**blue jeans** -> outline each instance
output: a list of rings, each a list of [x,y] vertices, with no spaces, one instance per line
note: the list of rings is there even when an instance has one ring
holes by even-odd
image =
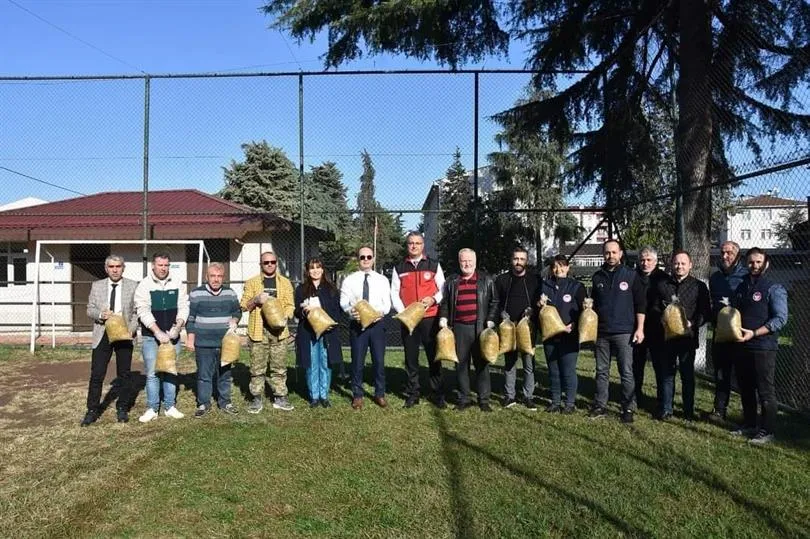
[[[622,392],[621,405],[622,411],[635,411],[636,405],[631,342],[633,334],[628,333],[624,334],[612,334],[600,335],[597,339],[595,346],[596,370],[596,393],[594,399],[594,406],[605,408],[607,404],[609,393],[609,376],[611,355],[615,353],[621,382]]]
[[[535,363],[535,358],[534,354],[527,354],[517,351],[504,353],[505,364],[504,368],[505,384],[504,391],[506,398],[514,400],[516,396],[517,368],[518,359],[522,360],[523,370],[523,396],[526,401],[532,400],[535,387],[535,377],[534,373]]]
[[[331,371],[328,365],[328,356],[322,338],[310,343],[310,367],[306,369],[306,378],[311,400],[327,400],[331,381]]]
[[[578,387],[578,379],[576,371],[579,349],[577,339],[569,339],[559,340],[551,339],[543,344],[549,372],[552,406],[560,406],[563,390],[566,394],[566,406],[574,406]]]
[[[682,388],[683,411],[686,418],[691,418],[694,414],[695,377],[694,369],[695,351],[689,343],[685,346],[670,342],[665,345],[660,352],[654,355],[653,362],[656,374],[658,405],[660,413],[672,414],[675,389],[675,378],[676,370],[680,372]]]
[[[160,401],[160,390],[162,385],[163,393],[163,405],[164,411],[174,406],[176,402],[177,380],[176,374],[164,373],[156,374],[155,368],[159,343],[153,336],[143,336],[142,356],[146,372],[146,392],[147,406],[157,412],[159,411]],[[176,353],[179,357],[181,346],[179,339],[174,344]]]
[[[370,349],[374,376],[374,397],[384,397],[386,389],[385,384],[384,356],[385,352],[385,333],[383,320],[373,324],[364,330],[355,322],[350,323],[350,335],[352,383],[352,393],[354,398],[361,398],[364,394],[362,386],[366,352]]]
[[[231,402],[231,384],[232,378],[231,365],[220,366],[221,348],[198,347],[195,351],[197,370],[197,405],[210,406],[214,379],[217,386],[217,402],[220,410]]]

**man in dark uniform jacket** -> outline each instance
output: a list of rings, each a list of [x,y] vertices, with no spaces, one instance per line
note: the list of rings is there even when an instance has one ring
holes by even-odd
[[[633,371],[635,386],[635,394],[638,405],[643,399],[643,386],[646,363],[656,353],[656,349],[663,345],[663,331],[660,316],[656,316],[656,312],[649,309],[654,303],[654,296],[657,282],[667,278],[667,274],[658,267],[658,253],[652,246],[645,246],[640,250],[637,271],[638,277],[644,286],[647,300],[647,308],[644,326],[644,341],[633,346]]]

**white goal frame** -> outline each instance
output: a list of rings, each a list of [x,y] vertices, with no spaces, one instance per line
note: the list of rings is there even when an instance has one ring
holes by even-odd
[[[124,244],[151,245],[195,245],[199,247],[198,253],[197,286],[202,285],[203,260],[211,261],[204,244],[204,240],[78,240],[36,240],[35,258],[34,291],[31,308],[30,353],[34,354],[37,335],[37,328],[39,320],[40,290],[40,268],[42,247],[48,245],[97,244],[119,245]],[[52,325],[52,348],[55,348],[55,325]],[[54,256],[49,254],[52,264]]]

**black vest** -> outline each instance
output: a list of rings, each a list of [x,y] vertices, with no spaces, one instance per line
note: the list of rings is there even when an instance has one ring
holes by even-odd
[[[592,296],[594,300],[594,309],[599,316],[598,329],[599,333],[615,334],[632,333],[635,327],[635,307],[633,295],[633,284],[637,276],[635,271],[624,265],[621,265],[611,273],[602,268],[593,275],[592,284]]]
[[[754,282],[749,274],[744,277],[734,294],[733,306],[740,311],[742,320],[742,327],[753,331],[762,326],[771,318],[769,306],[771,286],[774,284],[762,275]],[[766,335],[755,337],[743,344],[746,348],[764,350],[778,350],[778,333],[770,333]]]
[[[579,281],[571,278],[564,278],[559,280],[553,279],[547,279],[543,280],[543,288],[542,292],[549,298],[549,304],[556,307],[564,324],[567,325],[573,323],[575,329],[582,306],[577,303],[576,293],[582,285]]]

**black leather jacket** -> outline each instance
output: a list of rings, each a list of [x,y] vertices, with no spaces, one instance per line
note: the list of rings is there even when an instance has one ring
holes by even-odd
[[[486,326],[486,321],[498,322],[498,295],[493,278],[481,270],[477,270],[477,306],[476,333],[480,333]],[[443,297],[439,309],[439,316],[448,319],[448,323],[451,327],[454,322],[456,301],[460,276],[455,275],[446,280],[444,286]]]

